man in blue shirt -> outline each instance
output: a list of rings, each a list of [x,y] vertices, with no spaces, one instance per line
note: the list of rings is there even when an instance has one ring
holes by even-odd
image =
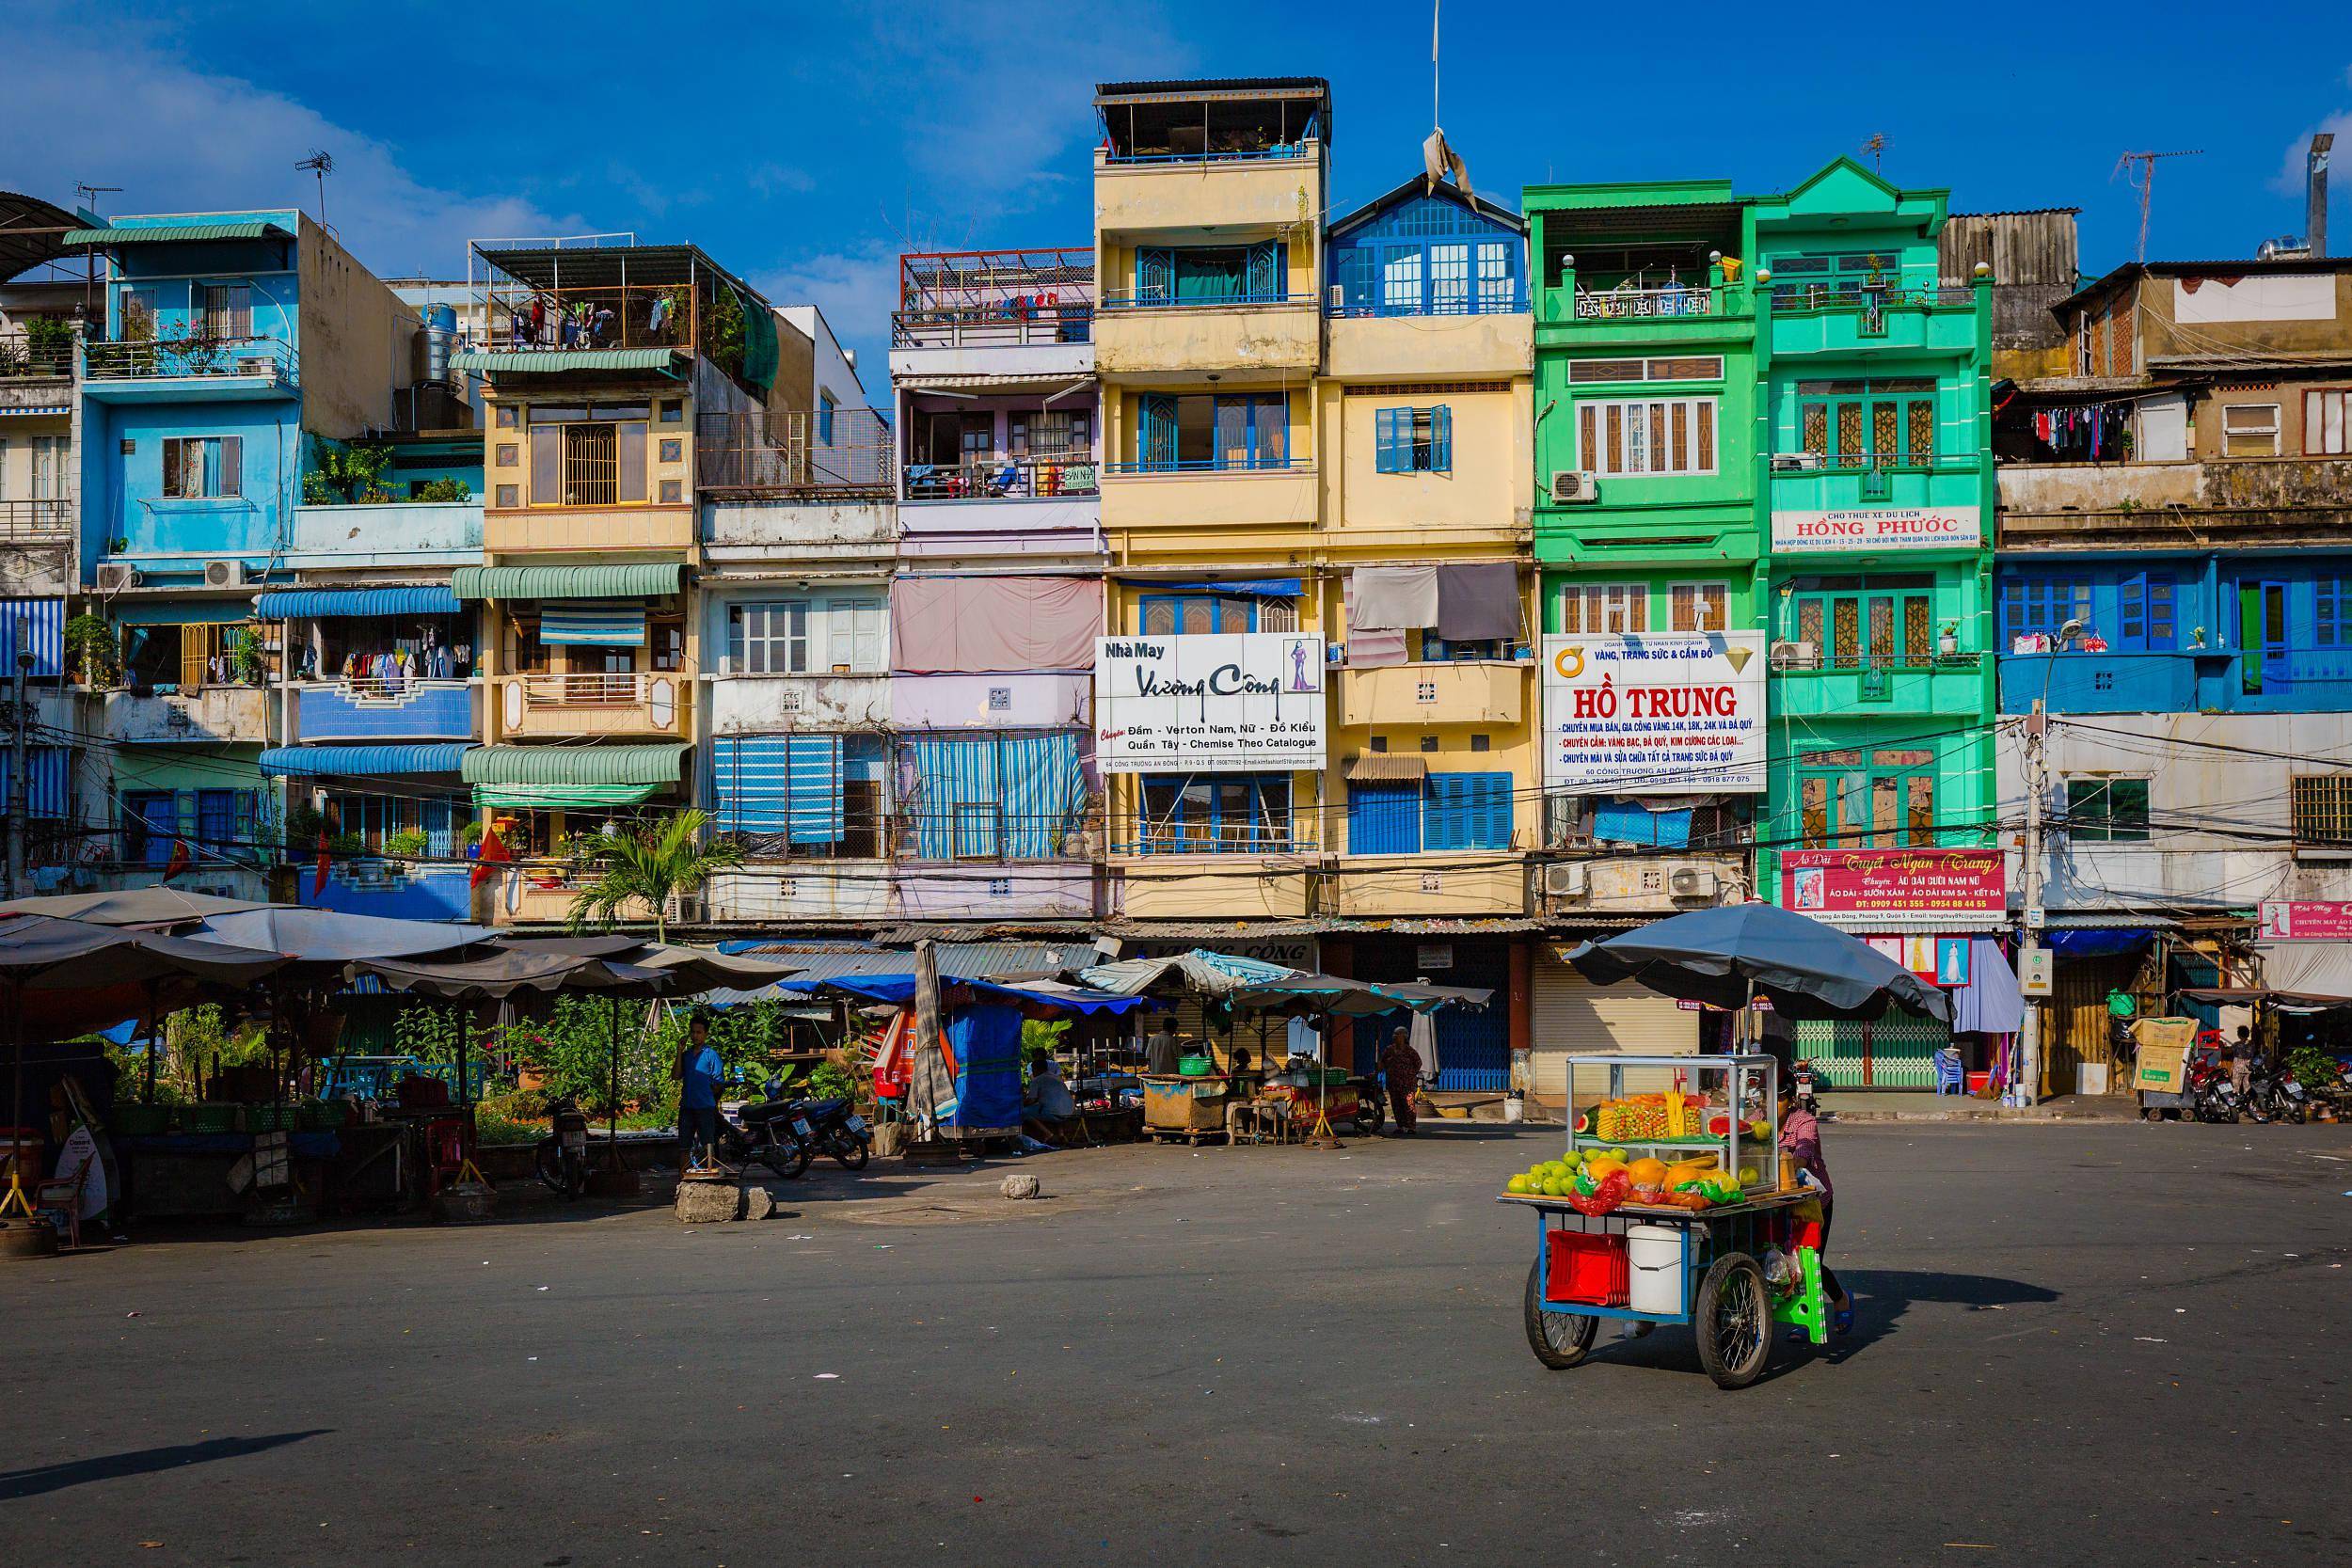
[[[697,1146],[708,1152],[710,1165],[718,1166],[718,1093],[723,1072],[721,1057],[709,1041],[709,1024],[707,1015],[698,1010],[690,1020],[687,1039],[674,1066],[674,1076],[680,1084],[680,1105],[678,1122],[680,1175],[694,1168]]]

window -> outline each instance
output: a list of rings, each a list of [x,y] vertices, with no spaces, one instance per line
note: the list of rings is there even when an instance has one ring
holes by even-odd
[[[2352,773],[2296,775],[2291,777],[2291,805],[2293,836],[2296,846],[2352,849]]]
[[[1926,467],[1934,461],[1936,420],[1933,378],[1900,378],[1883,381],[1809,381],[1797,384],[1799,449],[1828,467]]]
[[[1883,748],[1815,752],[1799,756],[1800,833],[1806,847],[1926,847],[1934,845],[1935,752],[1929,749]]]
[[[1517,643],[1511,639],[1443,640],[1432,630],[1422,630],[1419,662],[1508,661],[1513,657]]]
[[[2168,576],[2146,572],[2126,578],[2118,586],[2119,610],[2111,645],[2119,649],[2134,651],[2169,651],[2174,645],[2174,581]]]
[[[168,499],[205,499],[241,496],[241,436],[167,437],[162,443],[162,495]]]
[[[66,493],[66,479],[71,458],[71,436],[35,436],[29,443],[32,463],[31,494],[35,499],[62,499]]]
[[[1141,635],[1163,636],[1221,632],[1295,631],[1295,601],[1287,598],[1206,593],[1145,595],[1141,601]]]
[[[830,393],[820,393],[818,416],[818,439],[822,444],[830,446],[834,442],[834,434],[836,403]]]
[[[1774,309],[1853,309],[1865,303],[1869,293],[1893,286],[1897,279],[1894,258],[1872,251],[1831,254],[1781,256],[1768,259],[1766,266],[1774,275],[1770,294]]]
[[[202,290],[204,336],[217,340],[248,338],[251,334],[250,291],[248,285],[207,285]]]
[[[1679,356],[1670,357],[1611,359],[1581,359],[1569,361],[1566,377],[1570,385],[1626,382],[1694,381],[1718,381],[1724,377],[1724,360],[1719,356]]]
[[[159,866],[167,864],[173,842],[180,832],[177,797],[169,791],[127,791],[121,796],[122,854],[123,862]]]
[[[666,465],[673,465],[682,461],[682,437],[668,437],[660,440],[659,450],[659,461]]]
[[[2321,578],[2315,583],[2314,645],[2320,647],[2341,647],[2352,645],[2352,579],[2338,578]]]
[[[1710,474],[1716,470],[1715,436],[1716,399],[1710,398],[1583,402],[1577,404],[1581,468],[1600,474]]]
[[[834,672],[879,672],[883,666],[882,639],[882,603],[872,597],[825,600],[823,621],[826,637],[826,663]]]
[[[530,432],[532,504],[537,506],[587,506],[641,503],[646,499],[645,472],[646,404],[625,404],[586,406],[538,405],[532,408]]]
[[[683,422],[683,404],[681,400],[670,399],[659,401],[656,405],[658,422],[671,424]]]
[[[2080,620],[2087,627],[2091,621],[2092,587],[2087,580],[2058,578],[2006,579],[2000,587],[1999,605],[2001,634],[2004,645],[2012,645],[2018,637],[2038,634],[2055,638],[2068,620]]]
[[[1356,315],[1499,313],[1524,310],[1524,240],[1457,199],[1426,194],[1388,208],[1333,238],[1330,277],[1341,289],[1341,311]]]
[[[1431,407],[1404,407],[1376,409],[1376,471],[1380,473],[1451,472],[1451,414],[1448,405]]]
[[[119,297],[119,336],[123,341],[143,341],[154,339],[157,315],[155,291],[151,288],[124,288]]]
[[[1205,305],[1281,302],[1286,296],[1287,245],[1271,240],[1247,245],[1174,248],[1147,247],[1136,250],[1135,301],[1138,305]]]
[[[1931,664],[1934,653],[1931,578],[1921,577],[1875,579],[1799,578],[1795,583],[1796,640],[1812,642],[1820,652],[1820,668],[1830,670],[1878,670],[1924,667]]]
[[[2280,405],[2272,403],[2225,404],[2221,411],[2224,457],[2276,456],[2280,450]]]
[[[501,509],[519,508],[519,486],[510,483],[503,483],[497,486],[495,492],[495,504]]]
[[[736,673],[756,674],[803,673],[809,669],[809,605],[806,601],[730,606],[728,616],[728,648],[730,666]]]
[[[1572,635],[1595,635],[1638,633],[1648,631],[1647,589],[1643,583],[1565,585],[1560,599],[1560,632]]]
[[[516,443],[500,443],[495,447],[494,466],[501,467],[513,467],[517,464],[519,457],[519,446]]]
[[[2352,389],[2331,388],[2305,391],[2303,401],[2303,452],[2312,455],[2344,455],[2352,452]]]
[[[1044,457],[1091,454],[1092,447],[1091,410],[1045,410],[1041,411],[1015,411],[1009,415],[1009,437],[1012,455]]]
[[[658,494],[660,502],[663,504],[682,504],[682,481],[672,479],[666,479],[660,482]]]
[[[1507,772],[1431,772],[1426,779],[1423,842],[1430,851],[1510,848],[1513,831],[1513,776]]]
[[[2065,783],[2067,825],[2074,842],[2144,842],[2150,837],[2150,780],[2128,778],[2070,778]]]
[[[1670,588],[1672,631],[1688,633],[1720,632],[1726,628],[1727,585],[1721,583],[1679,583]]]
[[[1142,853],[1190,853],[1266,852],[1290,847],[1293,834],[1291,777],[1286,773],[1202,776],[1143,776],[1141,790],[1143,816],[1136,851]]]
[[[498,429],[514,429],[519,426],[519,409],[516,405],[501,404],[495,407],[495,423]],[[674,405],[664,404],[665,409]]]
[[[1139,399],[1136,468],[1146,472],[1277,468],[1287,467],[1287,400],[1281,393],[1232,395],[1147,394]]]

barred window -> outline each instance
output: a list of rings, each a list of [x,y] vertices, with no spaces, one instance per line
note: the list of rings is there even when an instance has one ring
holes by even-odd
[[[2352,849],[2352,773],[2294,775],[2291,780],[2292,832],[2296,845]]]

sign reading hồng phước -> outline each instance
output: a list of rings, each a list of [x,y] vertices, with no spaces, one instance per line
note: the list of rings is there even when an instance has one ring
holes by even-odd
[[[1213,633],[1185,635],[1109,637],[1098,640],[1094,685],[1098,767],[1106,773],[1173,770],[1205,772],[1319,769],[1326,764],[1324,642],[1320,636],[1281,633]]]
[[[1902,550],[1978,547],[1983,543],[1981,511],[1973,507],[1870,507],[1835,510],[1775,510],[1771,514],[1772,547],[1776,552]]]

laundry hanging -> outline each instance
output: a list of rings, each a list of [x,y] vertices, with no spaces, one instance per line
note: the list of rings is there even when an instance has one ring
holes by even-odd
[[[646,614],[643,605],[610,601],[551,601],[542,606],[539,635],[542,644],[616,646],[644,646],[647,641]]]

